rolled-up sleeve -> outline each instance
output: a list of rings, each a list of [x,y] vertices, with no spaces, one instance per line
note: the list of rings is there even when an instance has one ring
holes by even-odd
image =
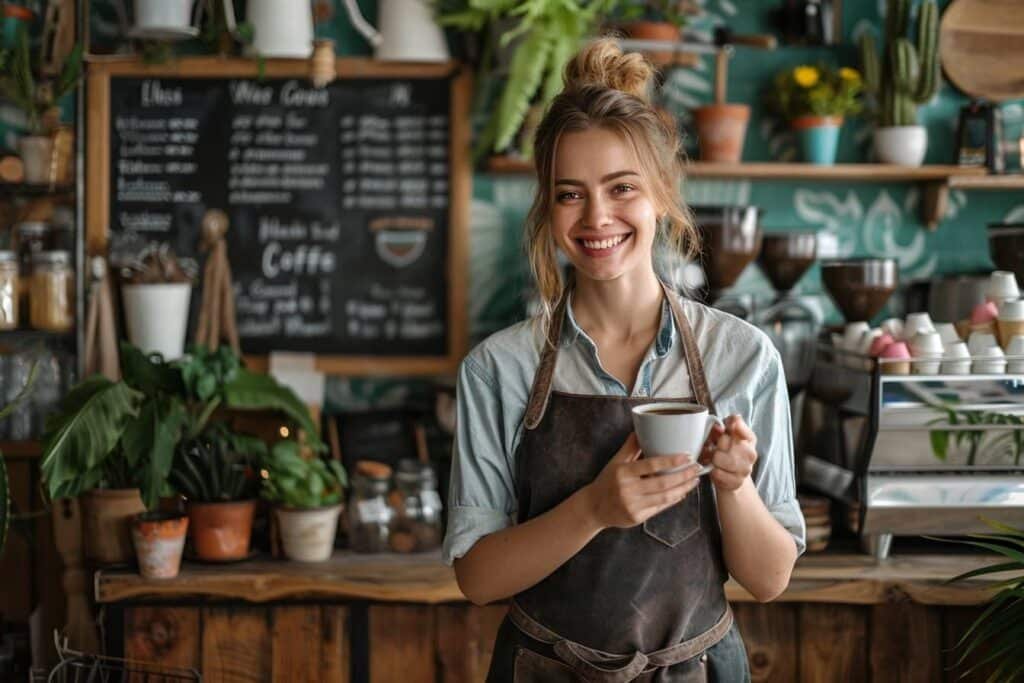
[[[457,386],[457,413],[448,504],[448,523],[442,551],[443,561],[449,565],[467,553],[481,537],[513,525],[515,516],[514,482],[510,454],[502,421],[501,394],[495,378],[471,356],[465,359],[460,367]]]
[[[805,551],[805,524],[796,495],[792,427],[788,391],[780,356],[773,347],[763,352],[760,377],[751,406],[751,427],[757,437],[758,463],[755,479],[756,488],[767,508],[779,523],[788,530],[793,537],[800,555]]]

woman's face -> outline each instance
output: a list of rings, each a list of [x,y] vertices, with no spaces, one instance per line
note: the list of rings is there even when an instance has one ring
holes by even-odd
[[[555,243],[567,256],[580,275],[596,280],[606,281],[652,269],[652,248],[657,225],[658,210],[652,197],[650,185],[641,174],[642,168],[631,146],[617,132],[595,128],[566,134],[560,138],[554,164],[554,193],[551,214],[551,228]]]

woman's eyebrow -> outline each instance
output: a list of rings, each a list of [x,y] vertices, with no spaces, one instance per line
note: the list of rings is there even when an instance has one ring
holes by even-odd
[[[622,170],[607,174],[600,179],[600,183],[605,183],[618,178],[631,175],[640,176],[637,172],[630,170]],[[557,179],[554,185],[561,185],[584,186],[583,181],[572,179]]]

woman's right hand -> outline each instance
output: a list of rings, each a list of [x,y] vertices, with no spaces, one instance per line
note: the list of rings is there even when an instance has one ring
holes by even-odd
[[[628,528],[638,525],[665,509],[681,501],[699,482],[699,467],[692,466],[678,472],[663,474],[658,474],[685,465],[692,460],[689,454],[681,454],[676,456],[642,457],[636,433],[631,433],[623,445],[607,464],[593,482],[585,487],[587,508],[595,523],[601,528]]]

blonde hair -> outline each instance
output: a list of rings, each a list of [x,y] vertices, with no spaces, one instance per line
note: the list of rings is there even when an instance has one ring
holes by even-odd
[[[541,303],[541,323],[548,324],[566,286],[557,263],[557,251],[550,229],[550,216],[554,193],[554,160],[562,134],[602,128],[616,132],[633,148],[652,191],[652,199],[666,212],[658,226],[655,244],[655,267],[663,279],[674,280],[674,270],[682,258],[693,259],[699,252],[699,237],[689,210],[679,196],[679,186],[683,173],[680,137],[672,117],[652,107],[650,92],[655,70],[639,53],[623,53],[613,38],[602,38],[589,43],[565,66],[564,89],[552,102],[536,130],[534,144],[534,160],[538,186],[526,223],[525,247]]]

